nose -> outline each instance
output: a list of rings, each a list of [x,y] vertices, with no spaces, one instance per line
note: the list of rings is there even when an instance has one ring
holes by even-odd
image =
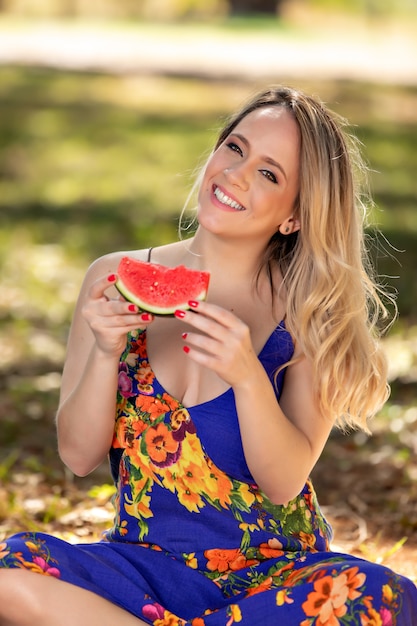
[[[227,178],[233,186],[235,186],[245,190],[249,188],[249,173],[246,164],[242,162],[235,164],[225,169],[224,172]]]

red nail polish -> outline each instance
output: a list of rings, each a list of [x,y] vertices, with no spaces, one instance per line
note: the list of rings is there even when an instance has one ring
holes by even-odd
[[[184,332],[183,334],[182,332],[182,337],[185,341],[186,337],[187,339],[188,333]]]
[[[188,305],[192,308],[197,308],[199,304],[199,302],[194,300],[190,300],[188,303]]]
[[[181,310],[176,310],[174,314],[175,316],[176,317],[181,319],[185,317],[185,311]]]
[[[151,319],[151,315],[148,313],[145,313],[141,314],[141,320],[146,321],[150,321]]]
[[[115,282],[117,277],[116,276],[115,274],[110,274],[107,278],[108,281],[111,282]]]
[[[136,312],[137,310],[137,309],[136,305],[132,304],[131,303],[128,307],[128,310],[131,312]]]
[[[189,346],[183,346],[183,350],[187,355],[190,351],[190,350]]]

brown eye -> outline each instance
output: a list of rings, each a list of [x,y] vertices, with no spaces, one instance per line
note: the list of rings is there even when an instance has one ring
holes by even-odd
[[[264,176],[273,183],[277,185],[278,181],[276,177],[271,171],[267,170],[260,170],[260,171],[263,175]]]
[[[242,156],[242,154],[243,154],[241,149],[236,143],[231,141],[226,144],[228,148]]]

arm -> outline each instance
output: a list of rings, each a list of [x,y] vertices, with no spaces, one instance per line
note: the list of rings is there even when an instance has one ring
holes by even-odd
[[[143,320],[136,307],[134,311],[130,311],[131,305],[120,297],[107,276],[117,268],[121,254],[113,254],[99,259],[88,269],[76,307],[68,342],[66,361],[64,367],[59,406],[56,419],[57,423],[58,449],[62,459],[75,474],[86,475],[92,471],[103,461],[109,450],[113,435],[119,359],[126,345],[127,333],[137,328],[146,326],[147,321]]]
[[[330,433],[332,424],[319,414],[313,391],[311,364],[305,358],[301,358],[287,369],[284,388],[279,404],[272,385],[252,346],[248,327],[231,313],[209,303],[198,303],[199,316],[188,312],[183,319],[205,334],[188,333],[187,340],[191,347],[188,354],[195,361],[212,369],[233,388],[246,462],[256,481],[269,498],[276,504],[286,503],[299,494],[318,458]]]

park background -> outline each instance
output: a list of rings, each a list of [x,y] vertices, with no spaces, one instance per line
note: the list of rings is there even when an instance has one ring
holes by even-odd
[[[195,167],[208,152],[222,120],[256,89],[270,83],[286,83],[320,96],[331,108],[348,119],[364,147],[374,201],[372,217],[379,230],[369,229],[369,240],[376,267],[397,294],[400,315],[384,341],[390,365],[391,399],[372,423],[373,435],[333,433],[313,474],[319,498],[335,530],[334,546],[391,566],[417,580],[417,6],[415,0],[152,0],[0,0],[0,540],[18,530],[46,530],[71,541],[95,540],[110,522],[112,486],[106,464],[85,479],[74,478],[57,458],[54,425],[66,340],[75,300],[86,268],[93,259],[110,251],[159,245],[177,237],[178,216],[189,190]]]

